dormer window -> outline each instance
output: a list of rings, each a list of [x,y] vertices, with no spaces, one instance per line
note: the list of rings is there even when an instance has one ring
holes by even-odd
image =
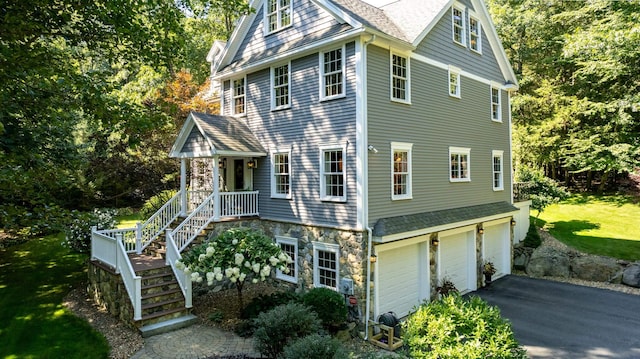
[[[265,3],[265,9],[266,33],[269,34],[280,30],[290,25],[292,21],[291,10],[291,0],[267,0]]]
[[[465,13],[464,9],[453,6],[452,11],[452,21],[453,41],[458,44],[466,47],[465,40]]]

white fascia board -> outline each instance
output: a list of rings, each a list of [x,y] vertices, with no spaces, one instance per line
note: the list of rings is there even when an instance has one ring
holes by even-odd
[[[455,69],[457,73],[465,77],[482,83],[487,85],[496,87],[506,91],[513,91],[512,85],[503,84],[499,84],[493,81],[463,70],[456,67],[452,65],[446,64],[436,60],[432,59],[420,54],[415,53],[411,53],[411,58],[424,63],[434,66],[443,70],[447,70]]]
[[[412,46],[416,47],[420,44],[445,14],[449,13],[451,7],[457,0],[450,0],[440,11],[427,26],[414,40]]]
[[[268,67],[273,63],[284,61],[285,59],[292,58],[296,55],[296,57],[301,57],[314,52],[323,47],[329,46],[334,43],[342,42],[352,37],[358,36],[364,31],[361,27],[357,29],[354,29],[334,37],[330,37],[325,40],[314,43],[287,51],[281,53],[247,65],[238,67],[232,71],[214,75],[213,78],[222,82],[223,81],[230,78],[242,76],[259,70]]]
[[[184,145],[191,131],[195,124],[195,122],[193,119],[193,115],[190,113],[187,118],[180,131],[170,151],[169,156],[175,158],[181,157],[180,150]]]
[[[511,91],[515,91],[519,88],[517,78],[510,63],[496,30],[490,15],[488,12],[486,5],[483,0],[470,0],[480,18],[495,57],[505,78],[506,79],[512,82],[515,87],[511,86],[504,90]]]
[[[235,56],[247,33],[256,17],[260,7],[262,7],[264,0],[252,0],[249,5],[254,11],[246,15],[244,15],[239,19],[238,24],[227,42],[224,52],[216,68],[220,68],[228,65]]]
[[[454,229],[460,227],[470,226],[478,223],[496,220],[508,217],[510,217],[519,213],[519,211],[512,211],[485,217],[478,218],[459,222],[454,222],[426,228],[422,228],[417,230],[399,233],[386,236],[374,237],[373,240],[376,243],[385,243],[424,235],[431,233]]]
[[[361,28],[362,24],[350,15],[341,9],[337,7],[329,1],[325,0],[312,0],[315,4],[331,14],[339,23],[347,23],[354,28]]]

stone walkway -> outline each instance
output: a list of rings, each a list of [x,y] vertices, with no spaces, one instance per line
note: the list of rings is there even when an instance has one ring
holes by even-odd
[[[130,358],[135,359],[190,359],[203,358],[216,355],[224,355],[245,354],[249,356],[259,358],[260,354],[255,351],[253,339],[245,339],[238,336],[233,333],[227,332],[217,328],[194,325],[186,328],[167,333],[145,338],[144,347]]]

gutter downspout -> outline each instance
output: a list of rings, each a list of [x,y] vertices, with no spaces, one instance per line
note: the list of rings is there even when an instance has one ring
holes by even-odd
[[[363,190],[365,204],[364,223],[365,227],[366,225],[368,246],[368,254],[366,259],[367,265],[366,294],[366,307],[365,331],[364,340],[367,341],[369,332],[370,307],[371,291],[371,264],[370,260],[372,252],[372,230],[368,223],[369,223],[368,189],[368,150],[366,150],[365,168],[366,172],[364,178],[365,183]],[[366,79],[367,63],[367,46],[376,40],[376,35],[372,34],[370,39],[363,43],[363,65],[364,69],[363,73],[364,77],[363,82],[363,91],[366,90],[367,78]],[[363,98],[364,104],[363,103],[365,125],[368,123],[367,104],[367,90],[364,94]],[[365,148],[368,148],[368,131],[364,125],[365,141]]]

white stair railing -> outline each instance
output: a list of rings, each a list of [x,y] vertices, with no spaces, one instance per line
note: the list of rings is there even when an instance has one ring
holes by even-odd
[[[171,238],[167,238],[167,243],[171,240],[174,242],[179,252],[182,252],[192,240],[193,241],[198,235],[214,218],[215,197],[212,193],[179,225],[171,232]]]
[[[136,251],[138,254],[154,240],[163,233],[168,226],[177,219],[181,212],[181,204],[180,200],[181,196],[181,191],[180,191],[175,195],[147,220],[143,224],[138,223],[136,234]]]
[[[141,288],[141,277],[136,274],[130,261],[123,243],[121,234],[116,235],[117,255],[117,260],[116,273],[121,275],[132,304],[134,311],[134,320],[141,320],[142,318],[141,311],[142,313]]]
[[[181,254],[172,237],[171,230],[166,230],[166,242],[167,246],[166,253],[166,264],[171,266],[172,269],[179,284],[185,298],[185,308],[192,308],[192,284],[190,276],[188,275],[182,270],[176,267],[176,262],[182,258]]]

